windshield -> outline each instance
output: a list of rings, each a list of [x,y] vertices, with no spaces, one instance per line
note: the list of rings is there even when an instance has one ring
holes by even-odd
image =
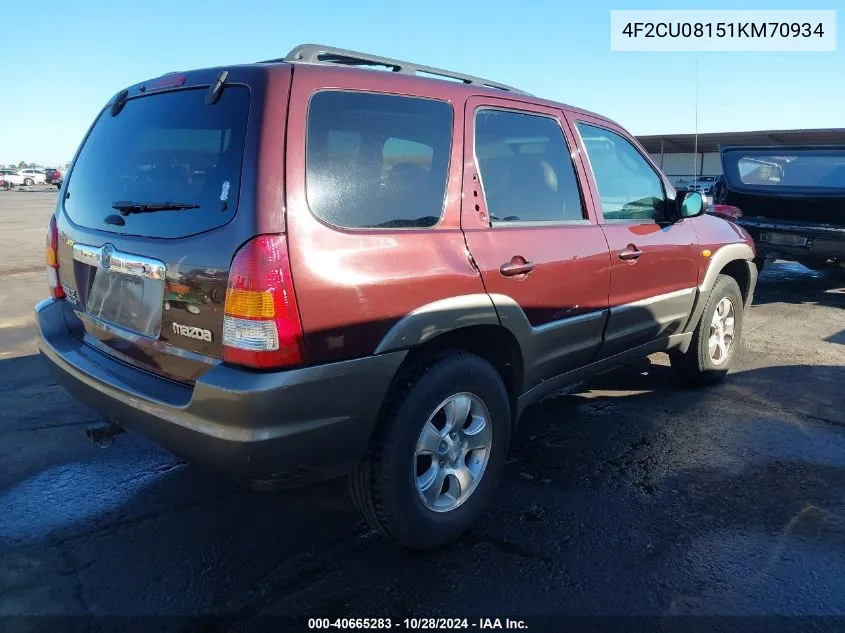
[[[240,86],[228,86],[216,104],[209,106],[204,101],[206,89],[195,89],[156,94],[129,100],[121,112],[113,117],[109,109],[103,111],[82,148],[69,179],[64,206],[72,221],[82,226],[126,234],[170,238],[195,234],[229,223],[236,213],[249,105],[249,90]],[[107,224],[104,219],[115,212],[113,206],[118,202],[155,206],[163,201],[180,204],[178,208],[128,215],[123,225]]]
[[[733,189],[815,190],[820,193],[845,190],[845,148],[817,149],[800,149],[785,147],[781,150],[726,150],[723,154],[723,162],[727,179]]]

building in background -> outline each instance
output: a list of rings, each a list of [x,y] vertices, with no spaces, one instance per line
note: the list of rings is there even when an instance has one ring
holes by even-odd
[[[679,187],[690,185],[696,177],[715,177],[721,175],[722,171],[718,149],[720,145],[763,145],[767,146],[780,145],[845,145],[845,127],[836,129],[818,129],[715,133],[699,134],[696,145],[696,134],[678,134],[637,136],[639,141],[672,183]]]

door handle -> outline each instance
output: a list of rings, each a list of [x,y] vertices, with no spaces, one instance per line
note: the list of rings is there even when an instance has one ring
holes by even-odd
[[[516,255],[512,260],[501,265],[500,272],[502,275],[507,277],[527,274],[534,270],[535,264],[526,260]]]
[[[623,249],[619,251],[618,256],[621,260],[628,261],[636,260],[642,256],[643,252],[634,245],[630,244]]]

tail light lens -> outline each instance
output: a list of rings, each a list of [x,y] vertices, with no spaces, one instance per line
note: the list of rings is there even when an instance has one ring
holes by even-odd
[[[713,214],[726,219],[734,221],[742,218],[743,214],[741,210],[737,207],[729,205],[722,205],[718,204],[713,207]]]
[[[248,242],[236,254],[230,271],[225,303],[223,330],[223,359],[227,362],[257,368],[276,368],[304,363],[303,334],[294,292],[286,241],[284,235],[262,235]]]
[[[51,216],[48,226],[46,245],[46,258],[48,282],[51,292],[51,296],[57,299],[65,299],[65,294],[60,282],[59,275],[58,244],[58,231],[55,216]]]

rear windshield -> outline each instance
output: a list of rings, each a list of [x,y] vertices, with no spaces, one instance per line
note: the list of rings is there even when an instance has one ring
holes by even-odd
[[[444,202],[452,132],[452,107],[443,101],[379,94],[333,91],[324,91],[312,97],[309,108],[306,159],[307,199],[312,212],[327,223],[345,228],[421,228],[434,226],[439,221]]]
[[[113,118],[109,109],[104,110],[84,144],[70,176],[64,207],[73,222],[83,226],[124,234],[171,238],[196,234],[228,223],[234,216],[237,206],[250,96],[247,87],[229,85],[214,106],[204,104],[206,89],[193,89],[157,94],[129,100],[119,114]],[[163,202],[199,206],[183,210],[162,210],[150,213],[132,213],[124,216],[124,227],[105,222],[106,217],[120,213],[113,206],[117,203],[152,205]]]
[[[784,147],[782,151],[738,150],[726,150],[723,154],[723,167],[731,188],[738,189],[794,190],[839,191],[845,190],[845,148],[827,149],[797,149]]]

